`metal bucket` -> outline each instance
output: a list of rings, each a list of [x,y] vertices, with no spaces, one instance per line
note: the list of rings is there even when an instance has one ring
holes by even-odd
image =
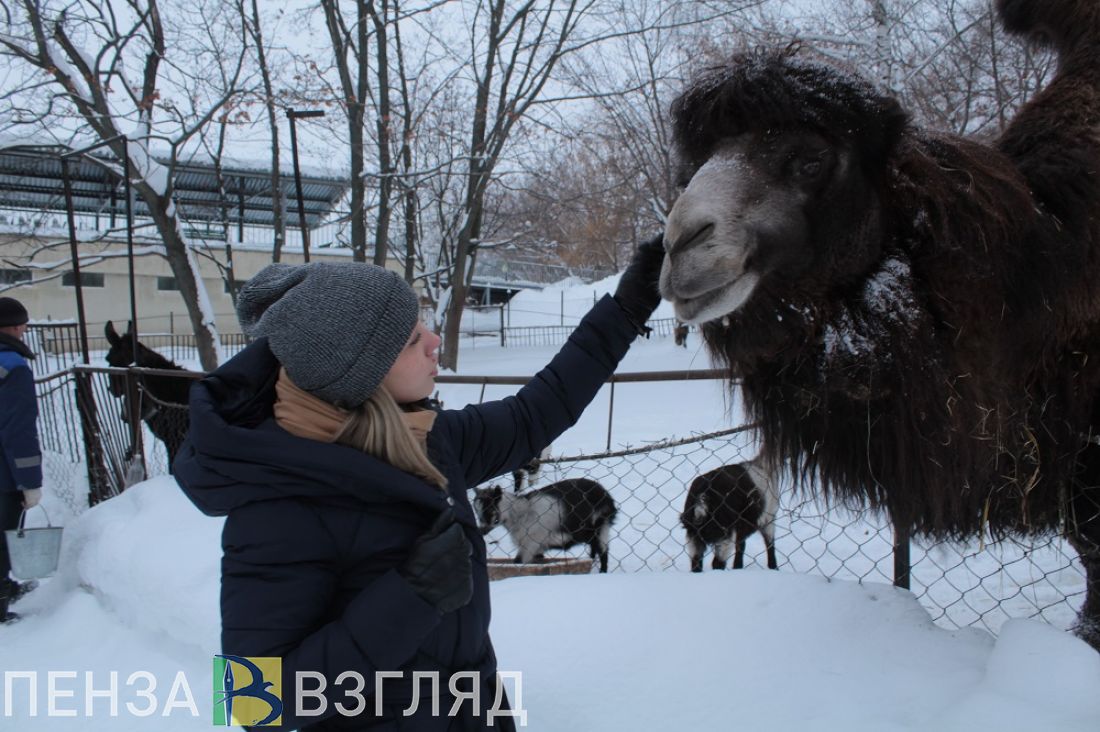
[[[63,527],[52,527],[47,513],[47,528],[24,528],[27,509],[21,513],[18,529],[4,531],[11,564],[11,573],[19,579],[27,580],[46,577],[56,571],[58,565]]]

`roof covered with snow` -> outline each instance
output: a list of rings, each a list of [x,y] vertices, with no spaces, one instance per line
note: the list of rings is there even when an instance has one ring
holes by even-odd
[[[286,226],[296,228],[298,224],[296,186],[292,175],[281,175],[279,189],[273,192],[269,168],[242,161],[223,161],[221,173],[226,193],[222,196],[218,178],[212,160],[196,160],[175,163],[173,174],[175,198],[183,219],[191,221],[221,221],[223,205],[230,224],[272,225],[275,201],[281,201],[286,210]],[[66,210],[61,156],[67,149],[60,146],[49,147],[23,145],[0,148],[0,206],[41,210]],[[104,152],[70,157],[69,170],[73,189],[74,209],[80,212],[125,215],[125,199],[116,159]],[[348,187],[347,179],[317,175],[302,175],[304,209],[308,227],[314,227],[333,209]],[[143,201],[136,199],[135,216],[147,215],[147,209]],[[157,157],[158,163],[169,164],[169,159]]]

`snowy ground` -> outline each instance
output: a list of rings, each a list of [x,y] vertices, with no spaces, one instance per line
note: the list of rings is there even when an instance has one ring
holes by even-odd
[[[522,672],[529,729],[544,730],[792,729],[807,730],[1096,730],[1100,713],[1100,656],[1066,632],[1083,589],[1081,574],[1059,547],[914,547],[914,594],[890,587],[890,542],[884,527],[784,495],[778,537],[781,572],[762,571],[757,538],[749,542],[754,557],[747,571],[689,575],[677,518],[689,480],[705,469],[752,455],[751,438],[740,435],[640,454],[548,464],[540,482],[583,473],[598,478],[613,494],[621,509],[611,547],[612,572],[605,576],[520,578],[494,583],[494,636],[502,669]],[[211,657],[217,652],[219,521],[199,515],[169,478],[155,478],[81,515],[73,511],[80,469],[50,454],[48,476],[46,504],[55,523],[67,525],[61,571],[16,607],[26,619],[0,631],[0,668],[13,683],[3,694],[0,727],[22,730],[197,730],[211,727]],[[617,385],[608,440],[610,390],[605,388],[578,424],[552,447],[555,457],[592,454],[725,429],[741,422],[739,409],[719,382]],[[461,355],[462,374],[531,375],[557,348],[505,349],[481,342]],[[620,372],[710,367],[694,333],[685,351],[666,338],[640,342],[629,354]],[[561,302],[576,304],[564,315],[574,323],[592,302],[592,285],[558,292],[521,293],[512,309],[562,317]],[[448,407],[510,394],[515,388],[446,385],[439,390]],[[118,672],[119,712],[112,718],[106,697],[87,697],[85,684],[107,689],[112,671]],[[488,537],[497,555],[511,554],[508,538],[499,530]],[[34,672],[36,708],[29,705],[27,681],[11,672]],[[56,677],[52,716],[47,674],[70,672]],[[147,711],[153,698],[154,714],[137,718],[126,705]],[[999,633],[956,627],[976,622]],[[1026,620],[1042,609],[1045,622]],[[142,697],[152,677],[157,689]]]
[[[502,670],[523,673],[522,702],[530,729],[544,732],[751,729],[872,731],[997,729],[1094,732],[1100,715],[1100,655],[1075,638],[1036,620],[1010,620],[996,639],[984,631],[940,629],[911,594],[884,584],[831,581],[815,576],[751,569],[737,573],[652,572],[504,580],[493,585],[494,635]],[[220,520],[204,517],[192,508],[169,478],[156,478],[88,511],[68,527],[61,572],[17,606],[27,617],[18,624],[0,628],[4,672],[37,671],[36,716],[31,716],[26,680],[16,680],[3,713],[6,728],[25,730],[156,730],[163,732],[209,729],[212,711],[210,670],[218,633],[217,588]],[[88,698],[85,684],[108,689],[111,671],[118,673],[118,716],[111,717],[108,698]],[[72,672],[55,680],[54,716],[49,716],[47,673]],[[138,711],[156,709],[152,716],[135,717],[126,704]]]

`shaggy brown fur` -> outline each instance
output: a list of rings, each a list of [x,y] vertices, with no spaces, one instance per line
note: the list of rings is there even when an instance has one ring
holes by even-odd
[[[1100,68],[1100,4],[1083,0],[998,0],[998,10],[1007,29],[1051,42],[1059,54],[1059,70],[1048,87],[1022,109],[994,145],[916,129],[893,99],[877,94],[865,81],[799,58],[798,52],[744,55],[705,74],[675,102],[673,111],[678,147],[690,170],[698,169],[724,140],[751,134],[765,142],[778,131],[808,129],[853,152],[859,163],[806,204],[809,232],[801,267],[770,271],[739,310],[702,326],[703,335],[714,355],[741,381],[750,418],[760,423],[773,462],[790,461],[807,487],[812,481],[834,498],[887,511],[896,522],[933,537],[1046,533],[1063,529],[1081,552],[1091,583],[1082,616],[1083,635],[1099,648],[1100,606],[1100,457],[1083,456],[1089,434],[1100,431]]]

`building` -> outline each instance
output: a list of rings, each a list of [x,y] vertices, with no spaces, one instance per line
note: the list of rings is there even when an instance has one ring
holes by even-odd
[[[225,165],[216,171],[212,163],[194,162],[175,166],[174,190],[184,233],[191,243],[220,333],[239,333],[230,287],[238,287],[271,261],[274,243],[273,206],[283,206],[286,236],[280,260],[291,264],[303,262],[302,236],[298,225],[296,188],[292,176],[282,177],[280,191],[271,191],[270,172],[261,166]],[[0,148],[0,294],[20,299],[36,321],[75,321],[77,317],[76,292],[60,157],[63,148]],[[98,335],[109,320],[124,326],[131,314],[125,199],[118,178],[99,161],[84,156],[70,160],[69,167],[83,298],[89,334]],[[192,332],[183,301],[142,202],[134,200],[133,266],[135,300],[141,334]],[[304,215],[309,236],[311,261],[350,261],[351,250],[338,245],[344,240],[347,215],[336,210],[348,187],[345,179],[304,174],[302,181]],[[233,274],[231,284],[227,266],[231,258]],[[387,265],[400,271],[399,262]]]
[[[75,278],[71,264],[68,232],[40,230],[32,234],[13,233],[0,223],[0,287],[5,287],[3,295],[17,298],[25,305],[35,321],[76,321]],[[127,246],[124,236],[79,243],[82,291],[89,333],[99,334],[109,319],[122,327],[131,317]],[[184,303],[166,260],[154,252],[159,242],[135,236],[134,279],[140,333],[190,333],[191,328]],[[220,333],[239,332],[225,268],[227,257],[224,242],[220,247],[204,241],[197,249],[199,269]],[[235,284],[238,288],[272,259],[271,246],[233,243],[231,247]],[[352,255],[348,249],[311,249],[311,261],[349,261]],[[294,264],[304,261],[301,247],[284,249],[281,261]]]

